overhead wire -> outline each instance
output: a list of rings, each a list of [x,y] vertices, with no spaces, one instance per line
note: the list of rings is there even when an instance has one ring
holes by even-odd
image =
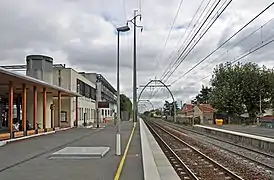
[[[215,4],[215,7],[213,7],[215,2],[218,1],[216,0],[214,2],[209,9],[204,17],[205,18],[202,22],[201,25],[200,25],[197,26],[197,22],[198,24],[197,20],[194,25],[194,27],[196,27],[196,30],[195,28],[194,33],[196,31],[193,36],[191,36],[193,31],[193,29],[192,30],[188,35],[186,39],[188,40],[190,37],[190,39],[184,49],[179,54],[178,58],[175,59],[175,60],[169,69],[161,79],[164,80],[167,75],[169,74],[172,69],[179,61],[180,57],[185,51],[188,47],[193,41],[204,25],[209,18],[220,2],[222,0],[218,0],[219,1]],[[203,11],[200,15],[200,17],[198,19],[200,18],[203,13]],[[183,45],[187,42],[187,41],[184,41]],[[182,45],[179,50],[180,51],[181,49]]]
[[[235,57],[233,61],[231,61],[231,64],[235,64],[234,63],[239,61],[240,60],[253,53],[270,44],[274,42],[274,39],[270,40],[272,38],[274,38],[274,35],[271,36],[265,40],[269,42],[262,42],[258,44],[257,44],[253,47],[250,49],[249,48],[249,52],[246,52],[246,53],[242,55],[237,57],[235,60]],[[257,46],[261,44],[264,44],[258,47]]]
[[[199,69],[202,70],[207,67],[214,61],[218,60],[219,59],[227,53],[229,52],[243,42],[247,39],[251,37],[253,35],[260,30],[262,30],[263,27],[267,25],[274,20],[274,17],[272,18],[268,21],[262,25],[258,28],[253,31],[246,36],[231,47],[227,50],[225,51],[220,55],[208,62],[207,65],[206,65]]]
[[[180,0],[180,2],[174,17],[172,24],[170,28],[167,36],[165,41],[163,49],[160,51],[160,55],[157,61],[160,62],[163,54],[165,50],[167,43],[169,39],[174,26],[176,21],[178,17],[178,15],[180,11],[182,4],[184,0]]]
[[[221,12],[217,14],[217,16],[213,18],[213,20],[202,34],[190,49],[184,56],[183,55],[183,51],[180,55],[177,60],[178,62],[176,66],[168,76],[165,80],[166,81],[168,80],[180,65],[187,57],[190,53],[195,47],[199,42],[212,26],[222,14],[225,10],[230,4],[232,1],[233,0],[229,0],[229,1],[221,11]],[[181,58],[182,56],[184,57],[182,58]]]
[[[175,52],[179,44],[184,38],[187,33],[187,32],[190,27],[192,23],[199,11],[202,6],[202,5],[205,0],[202,0],[202,1],[197,9],[188,25],[184,32],[178,41],[175,47],[168,57],[167,59],[171,59],[170,60],[169,64],[163,73],[161,77],[161,80],[165,74],[171,66],[172,64],[172,55],[176,54],[173,52]],[[208,5],[211,1],[212,0],[209,0],[207,4],[203,10],[201,14],[203,14],[203,13],[207,7]],[[193,27],[189,34],[195,29]],[[177,50],[178,52],[179,50],[179,49]]]
[[[236,32],[220,45],[210,53],[204,58],[201,60],[189,70],[181,76],[171,83],[172,84],[173,84],[183,77],[187,74],[189,73],[198,66],[212,55],[218,50],[222,47],[234,37],[238,34],[245,28],[261,15],[272,6],[274,5],[274,2],[271,3],[271,4],[264,9],[253,18],[247,23]]]
[[[250,48],[249,49],[249,50],[239,55],[240,56],[235,57],[228,61],[229,64],[231,65],[237,62],[251,54],[254,53],[264,47],[274,42],[274,34],[270,36],[259,43],[256,44]],[[209,77],[213,75],[213,73],[211,73],[201,79],[197,81],[187,84],[187,86],[191,86]]]
[[[184,31],[184,32],[178,41],[172,52],[170,53],[167,59],[168,61],[169,59],[169,64],[165,70],[164,71],[161,77],[160,78],[162,81],[163,77],[168,70],[171,66],[172,65],[172,61],[173,55],[176,53],[174,53],[178,47],[179,44],[184,38],[188,31],[188,30],[192,24],[192,23],[196,17],[196,16],[200,10],[205,0],[202,0],[200,4],[194,14],[190,22],[189,22],[187,27]],[[208,6],[209,4],[212,0],[209,0],[207,4],[202,11],[198,19],[198,22],[201,16],[204,12]],[[154,92],[150,98],[154,97],[155,95],[159,90],[158,88],[155,93]],[[189,34],[195,29],[193,28],[190,32]],[[177,51],[179,51],[178,49]]]
[[[211,16],[214,11],[218,6],[221,1],[222,0],[218,0],[218,1],[219,2],[215,3],[217,0],[215,0],[212,4],[208,11],[202,20],[202,21],[201,25],[196,28],[196,32],[189,42],[188,43],[186,47],[185,47],[183,51],[179,56],[172,66],[164,76],[162,79],[163,80],[168,74],[172,69],[178,62],[180,63],[182,62],[179,62],[180,58],[180,57],[187,49],[191,43],[195,38],[200,31],[206,23]],[[200,18],[203,13],[204,12],[202,12],[199,17],[198,19],[200,19]],[[194,28],[196,25],[196,24],[194,24]],[[197,41],[196,45],[198,43]],[[174,72],[173,70],[172,74]],[[220,13],[221,14],[223,11]],[[176,66],[176,68],[175,71],[177,68]],[[219,9],[221,9],[220,7]],[[195,22],[197,23],[197,21]],[[172,75],[171,73],[170,75]],[[218,19],[218,16],[217,17]],[[157,91],[156,92],[157,94]],[[155,96],[155,93],[154,94]]]
[[[164,44],[163,48],[160,52],[160,54],[158,58],[157,59],[157,64],[161,61],[163,54],[165,50],[167,44],[170,38],[171,33],[174,27],[176,21],[178,17],[180,10],[182,6],[182,4],[184,0],[180,0],[180,2],[178,6],[177,10],[173,19],[173,20],[172,24],[170,28]],[[154,90],[154,88],[152,92],[153,94]]]

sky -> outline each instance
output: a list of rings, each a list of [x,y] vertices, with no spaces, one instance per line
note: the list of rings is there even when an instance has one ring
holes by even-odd
[[[202,8],[208,3],[214,4],[218,0],[99,0],[26,0],[22,1],[12,0],[0,0],[0,7],[0,60],[2,65],[24,64],[26,56],[30,54],[41,54],[50,56],[54,58],[54,63],[61,63],[78,71],[95,72],[103,74],[114,87],[116,87],[116,73],[117,33],[116,28],[125,25],[127,21],[133,18],[133,11],[138,10],[142,17],[141,21],[137,17],[137,24],[143,27],[143,31],[137,30],[137,78],[138,86],[146,85],[151,79],[160,79],[170,63],[174,62],[187,39],[189,33],[197,27],[193,25],[188,26],[197,10],[201,4],[200,14]],[[216,65],[233,60],[263,43],[273,39],[274,33],[274,20],[269,22],[274,16],[274,6],[269,9],[221,48],[211,56],[185,76],[182,75],[210,53],[272,2],[268,0],[234,0],[227,8],[167,81],[164,81],[169,87],[174,96],[176,101],[184,103],[189,101],[196,96],[203,85],[210,85],[211,74]],[[129,23],[131,31],[120,34],[120,74],[121,92],[132,98],[133,34],[133,24]],[[255,62],[261,65],[265,65],[269,68],[273,68],[274,42],[240,60],[240,62]],[[171,97],[166,89],[149,87],[144,92],[141,99],[149,99],[157,107],[162,107],[165,100],[171,101]],[[151,108],[150,103],[143,103],[140,108]],[[243,40],[241,40],[258,28],[259,30]],[[229,0],[221,0],[221,4]],[[137,93],[143,88],[139,87]],[[175,16],[178,10],[177,19]]]

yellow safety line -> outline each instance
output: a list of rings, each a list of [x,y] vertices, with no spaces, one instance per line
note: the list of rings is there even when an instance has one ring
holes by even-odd
[[[135,123],[134,125],[131,132],[129,139],[126,146],[125,151],[123,155],[119,164],[119,166],[117,170],[115,175],[114,180],[119,180],[123,167],[128,151],[130,145],[135,129],[136,125],[135,127]]]

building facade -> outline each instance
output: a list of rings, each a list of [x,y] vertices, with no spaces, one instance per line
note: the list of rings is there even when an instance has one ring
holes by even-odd
[[[98,101],[98,105],[99,113],[98,113],[100,122],[101,121],[103,121],[103,119],[108,120],[113,120],[115,117],[117,110],[117,102],[116,104],[117,98],[117,92],[113,87],[103,76],[103,75],[95,73],[90,73],[80,72],[80,74],[95,84],[96,84],[97,95],[96,100]]]
[[[61,104],[62,104],[61,115],[61,126],[58,121],[54,121],[53,127],[72,127],[76,124],[75,120],[78,118],[78,125],[91,124],[97,119],[96,106],[98,101],[98,118],[99,122],[106,120],[113,120],[117,111],[116,101],[117,99],[117,92],[107,80],[100,74],[94,73],[78,72],[71,68],[67,68],[64,64],[53,64],[53,58],[40,55],[31,55],[26,58],[27,64],[21,65],[1,66],[6,69],[21,70],[26,69],[26,75],[53,85],[70,91],[81,96],[77,98],[77,105],[75,98],[66,97],[62,97]],[[46,112],[48,124],[50,124],[51,119],[57,119],[59,118],[57,105],[60,98],[54,97],[48,93],[46,105],[49,110]],[[32,103],[33,105],[32,95],[27,95],[27,119],[32,119]],[[38,126],[42,124],[40,116],[43,114],[42,109],[38,106],[37,114],[39,118],[37,124]],[[41,105],[42,95],[38,93],[38,104]]]
[[[62,68],[56,67],[58,68],[54,68],[54,77],[59,77],[54,79],[53,84],[69,90],[73,92],[76,92],[83,96],[78,98],[78,125],[81,126],[85,124],[87,125],[92,123],[95,121],[96,117],[96,84],[93,83],[73,69],[71,68],[66,68],[60,67]],[[66,98],[68,99],[64,99],[62,103],[64,104],[64,109],[62,109],[63,116],[62,123],[67,123],[71,126],[73,126],[75,122],[70,122],[66,121],[66,117],[70,117],[70,119],[73,119],[76,115],[75,109],[76,105],[74,100],[70,98]]]

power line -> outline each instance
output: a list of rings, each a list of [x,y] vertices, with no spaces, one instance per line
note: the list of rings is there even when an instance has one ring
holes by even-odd
[[[183,77],[187,74],[189,73],[198,66],[204,61],[207,59],[219,49],[234,37],[250,24],[262,14],[272,6],[274,5],[274,2],[273,2],[263,10],[253,18],[247,23],[231,36],[219,46],[214,50],[210,53],[204,58],[195,65],[189,70],[177,79],[170,84],[173,84],[179,80],[179,79]]]
[[[172,69],[179,62],[179,65],[180,65],[182,61],[180,63],[180,58],[182,55],[187,49],[192,42],[203,27],[210,17],[214,11],[218,6],[221,1],[222,0],[219,0],[216,4],[214,3],[218,0],[215,0],[204,17],[202,20],[203,21],[200,26],[199,25],[196,29],[196,32],[192,38],[177,59],[171,67],[164,76],[165,77],[161,78],[163,80],[168,74]],[[203,13],[204,13],[204,10],[200,15],[198,19],[198,21]],[[194,27],[196,26],[197,22],[196,20],[196,24],[195,22]],[[174,71],[173,71],[168,78],[171,76]],[[176,70],[178,66],[174,69]],[[155,94],[154,92],[154,96],[157,92],[157,90]],[[195,45],[199,42],[200,41],[198,41]],[[186,38],[189,39],[187,38],[191,35],[189,34],[190,35]],[[205,10],[207,8],[203,9]],[[215,22],[214,20],[213,24]],[[201,36],[200,40],[202,38]],[[206,8],[208,5],[207,3],[207,5]],[[208,28],[209,29],[211,26]],[[219,9],[221,9],[220,7]],[[221,13],[220,14],[221,16]],[[218,16],[217,17],[218,19]]]
[[[163,79],[163,77],[170,67],[171,67],[172,63],[172,58],[171,58],[178,46],[181,41],[185,36],[192,23],[202,6],[205,0],[202,0],[202,1],[197,9],[194,14],[190,22],[189,22],[187,27],[182,35],[178,41],[172,52],[170,53],[167,59],[168,61],[170,58],[169,64],[165,70],[164,70],[162,75],[160,79]],[[203,13],[207,7],[210,1],[211,3],[211,0],[210,0],[209,1],[207,5],[202,12],[203,15]],[[156,93],[157,93],[159,89],[158,88],[154,94],[152,94],[152,97],[154,97]]]
[[[166,69],[163,73],[161,77],[162,80],[163,78],[163,77],[170,67],[171,67],[172,63],[172,58],[171,58],[178,46],[182,39],[185,37],[186,33],[190,27],[192,23],[199,11],[202,6],[202,5],[205,0],[203,0],[200,4],[195,13],[194,14],[193,18],[192,18],[184,32],[177,43],[177,44],[173,50],[170,54],[167,59],[171,59],[170,60],[169,64]],[[211,1],[212,0],[210,0],[207,4],[205,8],[203,10],[201,14],[203,14],[203,13]],[[189,34],[195,29],[193,28]],[[179,52],[180,47],[178,50]],[[183,45],[185,42],[184,40],[184,42]]]
[[[256,49],[252,50],[249,50],[249,52],[245,54],[244,54],[241,56],[237,58],[232,61],[231,60],[231,64],[233,64],[238,61],[255,52],[268,45],[274,42],[274,39],[271,40],[265,43],[261,43],[259,44],[264,44],[258,47],[257,46],[258,46],[258,44],[252,48],[255,48]],[[270,36],[270,38],[268,38],[268,40],[272,38],[274,37],[274,35]],[[256,48],[254,47],[257,47],[257,48]]]
[[[239,41],[234,45],[230,48],[217,57],[208,62],[206,66],[204,66],[201,68],[199,69],[202,70],[212,63],[214,61],[220,59],[223,55],[227,53],[236,47],[247,39],[260,30],[262,30],[263,27],[267,25],[272,21],[274,20],[274,18],[271,19],[262,25],[258,28],[253,31],[245,37]]]
[[[229,61],[228,61],[230,65],[231,65],[237,62],[251,54],[272,43],[274,42],[274,39],[271,38],[274,38],[274,35],[271,35],[262,42],[258,43],[254,46],[248,50],[249,51],[243,53],[237,57],[232,59]],[[187,84],[188,85],[196,84],[196,83],[201,81],[213,75],[213,73],[211,73],[201,79],[197,81]],[[270,40],[271,39],[273,40]],[[262,46],[259,46],[260,45]]]
[[[211,6],[208,11],[209,14],[207,16],[203,16],[207,18],[202,22],[200,26],[197,26],[196,31],[192,37],[189,41],[186,46],[183,50],[179,55],[179,56],[175,61],[173,64],[165,74],[162,78],[163,81],[168,74],[169,74],[172,69],[179,61],[181,55],[186,51],[188,47],[192,42],[200,31],[206,22],[209,18],[220,2],[221,0],[218,1],[215,5],[215,7],[213,7],[215,2],[217,1],[215,0],[213,4]],[[187,38],[186,37],[187,41],[189,37],[190,37],[192,36],[189,36],[193,34],[189,34]],[[196,24],[195,22],[194,27],[196,26],[198,22],[196,20]],[[186,41],[184,41],[183,45],[184,45]],[[192,33],[192,32],[193,31],[189,32]],[[179,50],[180,51],[181,47]],[[202,12],[201,14],[203,14]],[[214,9],[211,9],[212,8]]]
[[[199,24],[200,19],[202,18],[201,22],[203,22],[205,19],[206,15],[209,15],[207,14],[211,11],[207,11],[205,14],[205,16],[202,17],[202,16],[204,13],[209,4],[210,4],[211,0],[207,3],[207,4],[205,8],[203,10],[194,24],[194,27],[195,27],[198,22]],[[193,28],[191,32],[190,32],[188,37],[186,38],[184,42],[181,46],[178,51],[181,51],[183,47],[187,41],[190,36],[191,38],[192,32],[195,32],[198,28],[198,27],[195,29]],[[218,0],[215,0],[209,9],[211,9],[216,2]]]
[[[182,54],[178,57],[178,61],[179,59],[180,61],[176,66],[174,70],[170,73],[166,80],[167,81],[180,65],[186,58],[198,43],[202,38],[208,31],[216,21],[222,14],[224,11],[229,5],[232,1],[233,0],[230,0],[222,10],[214,19],[213,21],[209,26],[202,34],[200,37],[191,48],[184,57],[180,60],[179,58],[181,58],[183,54]]]
[[[158,59],[158,62],[160,62],[164,51],[166,47],[168,41],[170,37],[171,33],[176,21],[181,8],[182,4],[184,0],[181,0],[178,7],[174,18],[171,26],[167,37],[165,41],[164,46],[162,50]]]

